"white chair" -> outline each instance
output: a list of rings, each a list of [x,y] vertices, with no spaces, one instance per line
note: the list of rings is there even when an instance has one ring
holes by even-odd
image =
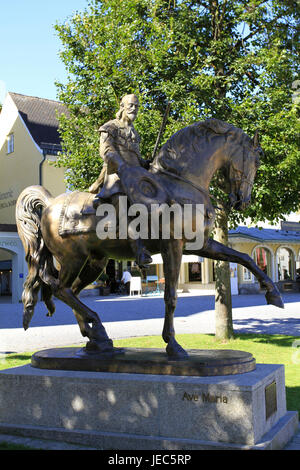
[[[130,296],[132,295],[136,295],[133,293],[137,292],[137,295],[142,295],[142,288],[141,277],[132,277],[130,283]]]

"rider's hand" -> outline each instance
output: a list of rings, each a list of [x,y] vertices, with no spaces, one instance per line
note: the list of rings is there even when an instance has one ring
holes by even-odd
[[[139,159],[142,167],[147,170],[149,169],[151,162],[151,160],[146,160],[142,158]]]
[[[95,181],[89,188],[88,191],[93,194],[97,194],[99,191],[99,186],[100,186],[98,182],[99,181]]]

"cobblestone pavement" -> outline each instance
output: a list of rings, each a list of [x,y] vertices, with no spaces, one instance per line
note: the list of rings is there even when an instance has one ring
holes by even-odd
[[[0,352],[15,352],[31,351],[35,349],[82,343],[83,339],[76,321],[71,309],[60,301],[55,301],[57,308],[53,317],[46,317],[46,307],[42,302],[38,302],[30,327],[26,332],[22,327],[22,304],[16,304],[0,303]],[[151,335],[161,335],[163,326],[164,310],[164,303],[162,295],[145,297],[119,297],[115,296],[101,297],[86,297],[82,299],[88,306],[98,313],[111,339]],[[233,296],[233,321],[235,332],[263,334],[278,334],[300,336],[300,293],[283,295],[285,306],[284,310],[267,304],[263,295],[243,295]],[[189,294],[179,294],[174,323],[176,333],[215,333],[214,296],[210,291],[193,291]]]

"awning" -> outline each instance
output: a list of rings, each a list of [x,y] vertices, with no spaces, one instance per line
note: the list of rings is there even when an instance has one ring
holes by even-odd
[[[182,258],[182,263],[197,262],[203,262],[203,257],[201,257],[194,255],[183,255]],[[163,264],[163,260],[162,259],[161,254],[154,254],[156,255],[152,255],[152,260],[153,260],[151,264]]]

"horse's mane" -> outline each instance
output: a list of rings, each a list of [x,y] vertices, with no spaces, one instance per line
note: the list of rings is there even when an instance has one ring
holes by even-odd
[[[158,168],[161,167],[176,172],[176,162],[178,162],[178,171],[181,166],[180,160],[190,157],[197,152],[197,156],[202,153],[206,146],[210,144],[216,138],[222,137],[233,147],[237,145],[249,146],[252,142],[249,136],[240,129],[233,125],[215,118],[211,118],[204,121],[194,123],[178,131],[170,137],[166,143],[162,146],[153,163],[153,166]]]

